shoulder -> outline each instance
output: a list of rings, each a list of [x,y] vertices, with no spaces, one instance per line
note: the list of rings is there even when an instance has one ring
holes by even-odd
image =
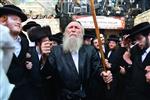
[[[53,53],[51,54],[59,55],[63,53],[63,49],[62,45],[58,45],[53,47],[51,52]]]
[[[92,55],[96,53],[97,53],[95,48],[91,45],[83,45],[80,50],[81,52],[85,52],[90,55]]]
[[[91,45],[85,45],[85,44],[80,48],[84,48],[86,50],[90,51],[91,50],[95,50],[95,48]]]
[[[29,44],[28,40],[26,36],[22,31],[19,35],[22,41],[27,43],[28,44]]]

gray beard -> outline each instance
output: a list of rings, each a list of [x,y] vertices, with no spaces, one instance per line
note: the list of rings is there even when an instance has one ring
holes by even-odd
[[[64,52],[75,52],[75,51],[79,50],[83,43],[83,37],[68,37],[66,34],[63,39],[63,48]]]

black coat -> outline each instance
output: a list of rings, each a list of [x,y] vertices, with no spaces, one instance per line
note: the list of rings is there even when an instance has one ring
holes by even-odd
[[[47,75],[51,75],[56,77],[57,78],[58,90],[58,99],[56,100],[79,100],[78,97],[85,97],[88,91],[89,81],[92,75],[97,74],[98,77],[101,71],[100,64],[98,59],[98,55],[95,50],[94,47],[86,45],[84,45],[80,48],[79,53],[79,75],[78,73],[75,66],[71,53],[65,53],[63,50],[62,46],[58,46],[54,47],[48,58],[48,60],[42,70],[42,74]],[[82,85],[82,90],[81,88]]]
[[[132,68],[131,79],[130,83],[131,83],[127,88],[128,97],[127,100],[150,100],[150,94],[149,96],[150,90],[150,84],[147,83],[146,80],[145,76],[146,72],[145,70],[144,70],[146,66],[150,65],[150,53],[148,53],[148,54],[143,62],[141,60],[141,56],[140,54],[136,55],[135,56],[137,57],[134,57],[133,62]]]
[[[31,54],[32,66],[31,73],[30,71],[31,75],[30,73],[31,76],[30,76],[32,88],[34,88],[35,91],[33,92],[35,93],[37,98],[40,98],[36,100],[55,100],[56,95],[55,90],[55,82],[54,77],[49,79],[43,78],[42,77],[40,72],[41,66],[41,62],[38,56],[38,53],[35,46],[33,47],[29,47],[29,53]]]
[[[33,89],[31,83],[31,79],[30,74],[31,76],[31,71],[26,68],[26,60],[27,62],[26,53],[27,53],[29,48],[29,44],[27,39],[25,35],[22,33],[20,34],[21,40],[21,49],[20,53],[18,57],[14,54],[13,57],[12,61],[8,70],[7,75],[9,79],[10,83],[15,84],[15,87],[10,97],[10,100],[34,100],[32,99],[36,100],[36,95],[34,95]]]

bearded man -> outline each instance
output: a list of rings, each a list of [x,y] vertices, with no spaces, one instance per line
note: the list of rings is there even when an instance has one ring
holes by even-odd
[[[63,44],[57,46],[52,49],[46,61],[44,66],[41,70],[44,77],[51,75],[52,77],[56,77],[57,83],[57,100],[87,100],[88,94],[88,89],[90,78],[94,75],[95,75],[100,78],[102,75],[105,82],[108,83],[112,82],[112,75],[110,71],[104,72],[101,67],[100,64],[98,57],[98,55],[94,47],[93,47],[89,45],[84,45],[83,42],[84,29],[80,23],[76,21],[71,21],[67,26],[65,30],[63,40]],[[41,46],[41,49],[43,53],[43,55],[48,53],[49,52],[47,48],[46,50],[46,43],[43,42]]]
[[[130,76],[129,81],[127,85],[127,96],[126,100],[150,100],[150,94],[149,96],[150,90],[150,69],[149,71],[150,65],[150,26],[149,22],[143,22],[139,24],[138,24],[132,28],[132,31],[134,31],[130,34],[128,38],[132,39],[132,41],[134,40],[137,44],[132,48],[131,49],[128,55],[126,54],[124,54],[124,58],[126,62],[130,62],[131,63],[130,65],[132,69],[133,70],[129,72]],[[131,59],[129,58],[130,56],[131,54]]]

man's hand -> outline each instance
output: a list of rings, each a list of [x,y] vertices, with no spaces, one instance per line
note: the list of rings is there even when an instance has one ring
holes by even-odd
[[[28,61],[26,61],[26,68],[29,70],[33,69],[32,68],[32,62]]]
[[[150,65],[148,66],[146,66],[145,70],[148,72],[150,72]]]
[[[150,72],[148,72],[145,74],[146,80],[146,82],[150,83]]]
[[[111,63],[108,62],[108,59],[105,59],[105,63],[107,68],[110,69],[111,67]]]
[[[41,43],[41,51],[43,55],[48,55],[49,54],[51,49],[51,45],[50,41],[45,41]]]
[[[126,72],[125,67],[120,66],[120,72],[123,76]]]
[[[101,74],[101,76],[102,76],[105,83],[111,83],[113,80],[112,73],[109,71],[105,72],[104,70]]]
[[[146,80],[146,82],[150,83],[150,65],[148,66],[146,66],[145,70],[148,72],[145,74]]]
[[[131,55],[129,51],[126,51],[123,56],[123,59],[127,62],[125,63],[132,64],[131,58],[130,60]]]

